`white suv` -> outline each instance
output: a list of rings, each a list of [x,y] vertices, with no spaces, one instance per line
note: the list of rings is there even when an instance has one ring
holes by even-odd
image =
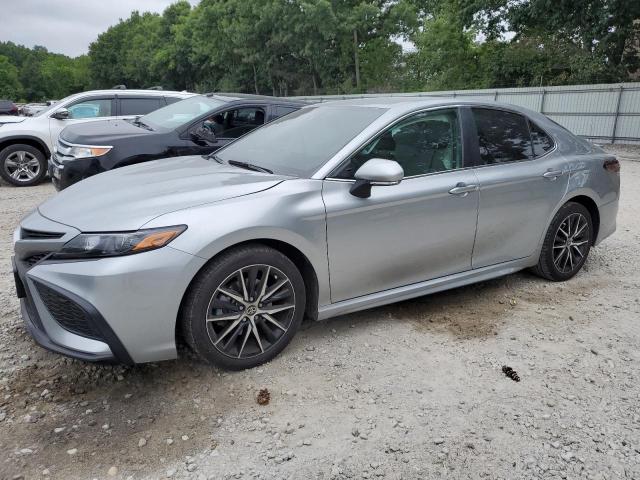
[[[159,108],[194,95],[193,93],[156,90],[118,90],[114,89],[83,92],[69,96],[39,112],[32,117],[0,116],[0,177],[11,184],[18,186],[30,186],[38,183],[45,177],[47,170],[47,160],[50,156],[59,134],[66,126],[74,123],[111,118],[131,118],[148,113]]]

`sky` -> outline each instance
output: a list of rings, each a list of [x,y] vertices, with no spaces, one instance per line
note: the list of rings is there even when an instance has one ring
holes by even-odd
[[[156,12],[160,13],[177,0],[0,0],[0,15],[3,25],[0,31],[0,41],[9,41],[29,47],[40,45],[55,53],[61,53],[74,57],[88,52],[89,44],[96,39],[99,34],[122,19],[129,17],[130,13],[135,10]],[[200,0],[189,0],[194,5]]]

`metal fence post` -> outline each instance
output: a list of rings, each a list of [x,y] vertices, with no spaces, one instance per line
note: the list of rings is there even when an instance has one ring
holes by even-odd
[[[544,103],[546,94],[546,90],[542,88],[541,92],[541,96],[539,108],[539,111],[542,115],[544,112]]]
[[[620,110],[622,94],[624,90],[624,86],[620,85],[618,93],[617,102],[614,120],[611,136],[611,144],[614,144],[616,136],[616,133],[618,121],[620,113]]]

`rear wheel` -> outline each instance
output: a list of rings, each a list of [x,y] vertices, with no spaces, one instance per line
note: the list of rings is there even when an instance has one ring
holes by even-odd
[[[305,288],[301,274],[291,260],[277,250],[261,245],[254,245],[235,249],[225,253],[205,267],[192,284],[185,300],[181,321],[185,340],[195,352],[208,361],[225,369],[236,370],[254,367],[270,360],[279,354],[294,336],[301,322],[305,308]]]
[[[9,183],[16,186],[31,186],[40,183],[46,175],[47,169],[47,164],[45,156],[41,151],[31,145],[21,144],[14,144],[3,149],[0,153],[0,176]]]
[[[573,202],[567,202],[556,214],[547,231],[538,264],[533,270],[537,274],[542,277],[554,281],[564,281],[574,276],[584,265],[593,242],[593,226],[591,216],[587,208],[580,204]]]

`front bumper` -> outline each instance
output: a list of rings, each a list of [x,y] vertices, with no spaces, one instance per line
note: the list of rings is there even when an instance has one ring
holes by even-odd
[[[36,212],[23,221],[22,228],[47,231],[65,233],[60,239],[52,240],[21,238],[17,231],[14,268],[17,292],[21,299],[21,312],[27,328],[38,344],[50,350],[72,357],[90,361],[109,361],[132,364],[176,358],[175,329],[181,300],[191,280],[206,260],[167,246],[160,249],[134,255],[88,260],[53,260],[49,254],[60,249],[64,243],[78,234],[77,230],[49,221]],[[33,228],[38,223],[41,229]]]
[[[56,190],[60,191],[74,184],[81,180],[102,172],[104,170],[101,166],[99,159],[95,157],[82,158],[64,162],[61,162],[54,151],[48,162],[48,173]]]

